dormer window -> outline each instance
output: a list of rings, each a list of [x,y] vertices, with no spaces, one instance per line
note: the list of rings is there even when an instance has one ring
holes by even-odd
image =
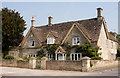
[[[80,37],[75,37],[73,38],[72,39],[72,45],[80,45]]]
[[[54,44],[55,43],[55,39],[53,37],[49,37],[48,39],[47,37],[47,44]]]
[[[34,47],[35,46],[35,42],[36,41],[33,40],[29,41],[29,45],[30,47]]]

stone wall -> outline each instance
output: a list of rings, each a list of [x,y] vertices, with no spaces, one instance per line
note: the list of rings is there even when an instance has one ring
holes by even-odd
[[[97,69],[107,67],[114,66],[118,66],[118,60],[92,60],[90,61],[91,67],[91,69]]]
[[[84,57],[79,61],[72,61],[68,60],[60,61],[56,60],[58,61],[54,60],[49,60],[45,59],[41,60],[41,68],[49,70],[63,70],[78,71],[87,72],[92,70],[102,68],[114,66],[118,66],[118,60],[90,60],[90,58],[88,57]]]
[[[17,67],[24,68],[29,68],[29,61],[17,61]]]
[[[10,67],[14,67],[27,68],[33,68],[31,69],[36,68],[36,59],[32,58],[31,57],[29,61],[25,61],[11,60],[0,60],[1,62],[0,66]]]
[[[17,60],[2,60],[2,66],[13,67],[17,67]]]
[[[46,69],[49,70],[64,70],[77,71],[81,71],[81,67],[82,69],[81,64],[82,64],[81,61],[46,61]]]

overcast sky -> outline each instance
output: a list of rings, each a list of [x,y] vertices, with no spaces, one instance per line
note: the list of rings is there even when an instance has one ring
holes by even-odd
[[[100,7],[103,8],[103,15],[105,18],[107,23],[107,27],[109,31],[118,32],[118,3],[116,2],[3,2],[2,5],[3,9],[5,7],[9,7],[7,8],[18,11],[21,15],[22,17],[23,15],[25,22],[26,20],[27,27],[26,25],[27,29],[24,33],[24,35],[26,34],[31,25],[31,17],[34,16],[35,16],[36,21],[36,25],[39,26],[48,24],[48,16],[52,16],[53,18],[53,23],[59,23],[63,22],[72,21],[88,19],[97,17],[97,13],[96,8]]]

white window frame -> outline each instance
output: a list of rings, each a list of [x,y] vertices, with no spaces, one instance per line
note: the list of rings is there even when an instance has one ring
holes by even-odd
[[[70,55],[70,59],[73,60],[80,60],[82,57],[82,53],[71,53]],[[74,58],[78,57],[77,58],[77,59]],[[73,57],[72,58],[72,56],[73,56]]]
[[[54,44],[55,43],[55,39],[52,37],[48,37],[47,40],[47,44]]]
[[[72,45],[80,45],[80,37],[73,37],[72,40]],[[79,44],[78,42],[79,40]]]

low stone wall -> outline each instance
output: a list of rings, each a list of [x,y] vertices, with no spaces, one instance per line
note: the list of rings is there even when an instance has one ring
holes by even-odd
[[[0,65],[3,66],[10,67],[14,67],[27,68],[33,68],[31,69],[36,68],[36,60],[33,58],[32,57],[29,61],[25,61],[11,60],[0,60],[2,63]]]
[[[2,60],[2,66],[15,67],[17,67],[17,60]]]
[[[81,68],[82,64],[81,62],[83,61],[46,61],[46,69],[49,70],[64,70],[77,71],[81,71],[82,67]]]
[[[52,61],[51,61],[46,58],[42,59],[41,62],[41,67],[42,69],[53,70],[63,70],[78,71],[86,72],[96,69],[103,68],[113,66],[118,66],[118,60],[90,60],[90,58],[88,57],[84,57],[79,61],[72,61],[68,60],[70,61],[65,60],[63,61],[57,61],[59,60],[55,61],[56,60]]]
[[[17,67],[24,68],[29,68],[29,61],[17,61]]]
[[[118,60],[91,60],[90,63],[91,69],[97,69],[107,67],[114,66],[118,66]]]

